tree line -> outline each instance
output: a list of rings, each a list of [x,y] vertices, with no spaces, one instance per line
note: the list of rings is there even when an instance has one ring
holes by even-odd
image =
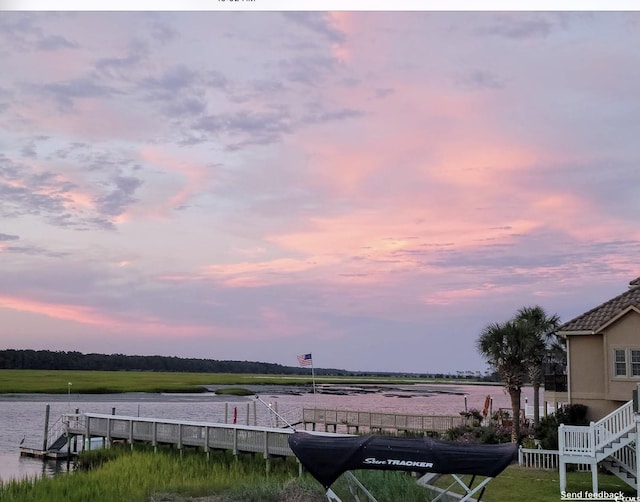
[[[242,361],[202,359],[155,355],[151,356],[115,354],[84,353],[72,351],[25,350],[6,349],[0,351],[0,369],[63,370],[137,371],[218,373],[271,374],[309,375],[309,368],[290,367],[274,363]],[[321,375],[340,375],[350,373],[343,370],[315,368],[315,373]]]
[[[190,372],[205,373],[275,374],[280,375],[310,375],[310,368],[292,367],[274,363],[243,361],[182,358],[171,356],[146,356],[138,355],[83,353],[75,351],[59,351],[16,349],[0,350],[0,369],[67,370],[134,371]],[[480,378],[472,372],[442,373],[412,373],[373,371],[354,371],[332,368],[314,368],[315,375],[324,376],[385,377],[401,376],[405,377],[462,380],[500,381],[496,372]]]

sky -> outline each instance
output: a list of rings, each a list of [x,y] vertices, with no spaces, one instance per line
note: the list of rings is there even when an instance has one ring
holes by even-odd
[[[539,305],[565,322],[626,290],[628,282],[640,276],[640,86],[640,12],[216,12],[3,12],[0,18],[0,332],[2,348],[154,355],[271,362],[296,367],[298,354],[312,352],[314,367],[369,371],[450,372],[488,369],[475,344],[484,326],[509,319],[522,306]]]

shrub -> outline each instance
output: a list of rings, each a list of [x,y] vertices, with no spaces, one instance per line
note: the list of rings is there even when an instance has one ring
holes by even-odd
[[[555,413],[551,414],[546,417],[542,417],[538,425],[535,429],[535,435],[540,441],[542,449],[558,450],[558,428],[560,424],[573,425],[589,425],[586,418],[587,406],[580,404],[573,404],[561,408]]]
[[[477,427],[482,423],[483,417],[482,413],[478,409],[472,408],[467,411],[461,412],[460,413],[461,416],[467,419],[468,423],[472,426]]]
[[[448,430],[446,434],[447,439],[459,442],[485,444],[495,444],[509,442],[511,439],[511,428],[507,427],[491,425],[487,426],[467,426],[454,427]]]

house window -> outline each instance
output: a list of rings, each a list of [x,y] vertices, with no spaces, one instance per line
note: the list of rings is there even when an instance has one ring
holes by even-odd
[[[631,376],[640,376],[640,350],[631,350]]]
[[[615,376],[627,376],[626,359],[626,351],[623,349],[614,349],[615,365]]]
[[[640,348],[618,348],[613,350],[614,356],[614,365],[613,369],[614,377],[631,378],[640,378]]]

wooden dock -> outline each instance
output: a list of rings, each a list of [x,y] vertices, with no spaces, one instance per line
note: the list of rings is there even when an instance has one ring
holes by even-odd
[[[357,433],[364,431],[370,432],[415,433],[434,433],[441,434],[454,427],[466,425],[466,419],[459,415],[453,416],[418,415],[348,410],[305,408],[303,412],[302,423],[305,430],[309,424],[315,432],[319,425],[326,431],[337,432],[339,428],[349,433],[353,430]]]
[[[133,448],[136,443],[147,443],[156,448],[161,445],[172,445],[181,450],[186,447],[202,448],[207,455],[213,450],[229,450],[235,455],[242,453],[260,453],[264,458],[294,456],[288,445],[288,437],[293,431],[293,427],[285,427],[283,420],[274,420],[274,427],[136,417],[111,414],[79,413],[69,413],[63,415],[46,431],[42,448],[35,448],[26,445],[20,447],[20,455],[53,459],[65,459],[76,454],[79,448],[91,450],[97,446],[108,447],[115,442],[126,442]],[[450,428],[467,424],[463,416],[435,416],[383,413],[364,411],[306,408],[302,412],[302,419],[293,425],[302,425],[306,431],[309,425],[315,433],[329,435],[374,432],[442,434]]]
[[[290,429],[228,424],[123,416],[103,414],[84,413],[63,415],[63,420],[66,424],[68,437],[81,436],[86,440],[87,448],[91,449],[92,439],[101,438],[106,446],[118,441],[127,442],[133,448],[136,443],[146,443],[156,447],[163,445],[172,445],[180,449],[187,447],[200,447],[207,453],[213,450],[231,450],[233,454],[248,453],[261,453],[265,459],[276,456],[294,456],[288,445],[288,436],[294,431]]]
[[[64,460],[70,458],[68,457],[74,454],[66,451],[50,450],[43,450],[39,448],[24,446],[20,446],[20,455],[22,456],[45,459],[58,460]]]

